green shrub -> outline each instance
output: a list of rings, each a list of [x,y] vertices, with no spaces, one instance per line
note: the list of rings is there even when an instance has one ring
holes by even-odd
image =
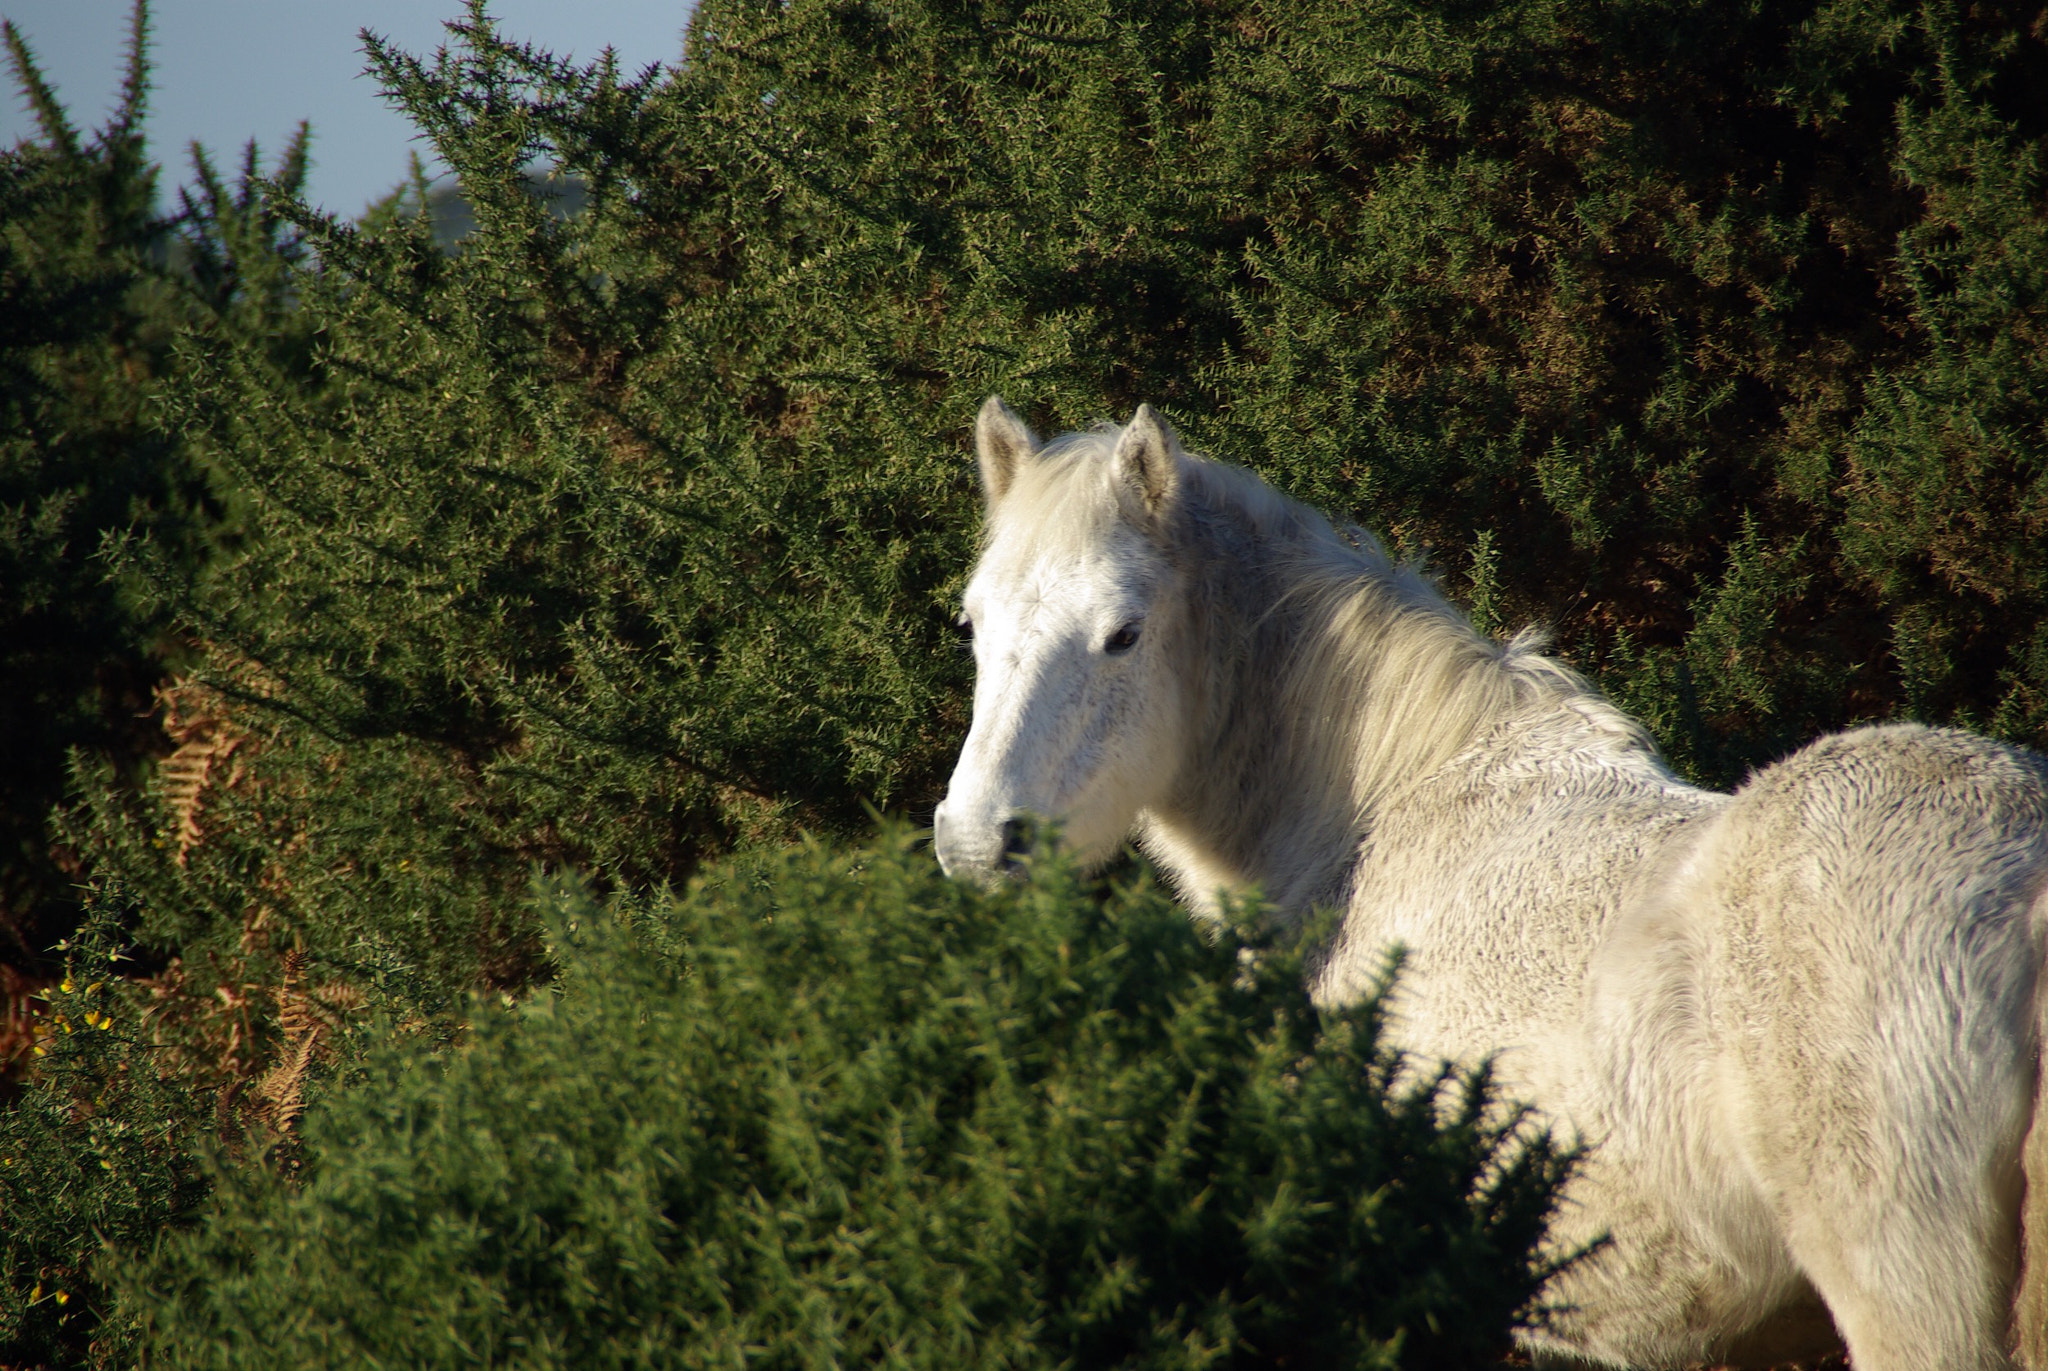
[[[194,342],[167,412],[247,502],[256,537],[202,577],[137,542],[122,563],[209,654],[192,673],[233,728],[270,740],[213,822],[187,828],[189,790],[147,798],[87,785],[74,843],[139,893],[146,943],[190,950],[240,947],[258,880],[268,929],[325,959],[364,945],[432,970],[444,992],[533,975],[531,938],[506,915],[529,862],[572,865],[628,887],[685,878],[705,857],[809,831],[857,832],[870,803],[919,814],[936,801],[965,722],[967,662],[947,629],[975,537],[966,427],[982,395],[1001,389],[1047,430],[1161,401],[1192,441],[1429,557],[1501,627],[1534,617],[1654,726],[1684,770],[1719,783],[1819,730],[1909,711],[2048,742],[2048,552],[2040,331],[2048,315],[2039,154],[2048,47],[2018,8],[1505,1],[1489,4],[1011,4],[706,1],[680,67],[634,80],[505,42],[476,7],[429,60],[372,47],[372,65],[465,186],[476,228],[451,256],[404,201],[360,226],[293,212],[318,259],[292,275],[295,316],[319,343],[307,382],[280,373],[261,338],[221,331]],[[575,176],[585,207],[561,218],[530,192],[536,158]]]
[[[151,1366],[458,1366],[1461,1366],[1497,1352],[1547,1269],[1534,1252],[1564,1163],[1543,1139],[1511,1139],[1480,1073],[1397,1084],[1401,1064],[1382,1042],[1379,999],[1325,1016],[1307,1003],[1297,956],[1255,936],[1204,937],[1169,897],[1145,881],[1092,898],[1070,869],[1041,853],[1031,880],[987,894],[941,877],[900,831],[864,851],[815,847],[712,871],[685,899],[628,901],[626,919],[559,885],[541,894],[563,973],[556,989],[508,1011],[480,1001],[460,1046],[436,1059],[391,1032],[355,1081],[315,1107],[305,1126],[302,1187],[242,1172],[226,1178],[198,1228],[167,1240],[122,1282],[144,1324]]]
[[[161,1067],[138,996],[125,992],[122,975],[131,969],[120,950],[118,899],[99,891],[86,905],[84,926],[60,947],[64,973],[45,993],[46,1008],[29,1058],[34,1072],[0,1116],[0,1360],[11,1366],[122,1365],[129,1345],[123,1324],[106,1322],[108,1295],[96,1266],[109,1246],[146,1244],[168,1224],[185,1221],[209,1188],[200,1157],[223,1102]]]
[[[0,936],[5,963],[31,971],[78,916],[64,864],[51,850],[50,813],[64,795],[67,750],[87,746],[133,757],[149,747],[147,716],[156,669],[148,651],[165,620],[137,612],[97,561],[105,535],[137,524],[156,525],[157,543],[176,561],[189,555],[195,506],[204,506],[204,485],[174,443],[144,415],[150,387],[165,368],[176,312],[149,259],[165,240],[168,225],[156,212],[154,169],[144,160],[140,124],[143,89],[139,31],[121,106],[97,137],[87,140],[69,125],[11,24],[5,32],[7,55],[43,135],[0,153],[0,681]]]
[[[37,134],[0,151],[0,995],[9,1027],[21,1022],[20,993],[49,978],[51,949],[79,919],[80,855],[53,832],[52,815],[65,797],[74,750],[104,766],[108,783],[128,787],[145,760],[169,749],[154,721],[154,691],[177,651],[175,618],[109,571],[107,543],[123,536],[147,537],[160,563],[194,576],[232,531],[231,495],[221,490],[156,404],[177,379],[179,338],[212,333],[239,334],[280,384],[289,384],[304,341],[285,296],[298,249],[257,188],[253,146],[238,182],[225,181],[201,154],[178,213],[164,214],[143,134],[147,79],[145,11],[137,6],[121,99],[105,126],[88,138],[73,127],[13,25],[4,26],[6,57]],[[275,169],[282,189],[295,189],[304,168],[304,130]],[[8,1068],[20,1042],[0,1031],[0,1071]]]
[[[298,249],[258,188],[253,148],[236,179],[223,179],[202,155],[176,213],[164,213],[143,137],[146,14],[137,7],[121,101],[104,127],[88,137],[72,126],[10,23],[3,46],[37,133],[0,152],[0,1365],[66,1365],[118,1359],[118,1341],[102,1337],[103,1296],[91,1264],[105,1244],[139,1240],[186,1213],[207,1188],[193,1149],[234,1113],[211,1087],[242,1072],[165,1071],[168,1055],[192,1055],[194,1033],[164,1050],[161,1017],[145,1017],[155,994],[128,981],[143,964],[121,955],[136,902],[109,892],[107,867],[67,840],[59,810],[82,773],[104,804],[130,803],[151,762],[188,740],[158,727],[159,689],[184,650],[174,617],[109,568],[108,544],[123,537],[147,537],[158,565],[195,577],[234,534],[233,495],[221,489],[157,404],[179,376],[179,339],[239,334],[286,385],[305,342],[285,297]],[[228,1016],[249,1024],[238,1051],[252,1058],[276,1038],[262,989]],[[287,193],[303,171],[303,130],[276,167]],[[198,989],[209,1000],[227,985],[216,978]]]

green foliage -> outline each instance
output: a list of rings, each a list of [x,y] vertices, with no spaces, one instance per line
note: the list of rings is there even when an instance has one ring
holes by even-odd
[[[124,992],[117,900],[101,891],[87,908],[84,927],[59,949],[65,958],[62,978],[47,991],[48,1012],[32,1052],[36,1073],[0,1118],[0,1274],[0,1355],[15,1365],[118,1365],[121,1327],[104,1323],[106,1294],[93,1265],[109,1244],[147,1244],[166,1224],[185,1218],[208,1189],[195,1149],[204,1137],[213,1103],[159,1070],[138,997]]]
[[[287,297],[299,252],[257,187],[252,146],[237,184],[226,184],[202,157],[178,215],[162,216],[143,140],[146,14],[137,7],[122,99],[106,126],[88,140],[72,126],[13,26],[3,28],[8,59],[40,134],[0,153],[0,787],[0,1229],[0,1363],[73,1365],[113,1356],[99,1323],[104,1304],[91,1262],[105,1243],[139,1240],[188,1210],[206,1188],[191,1149],[213,1130],[215,1097],[192,1072],[165,1071],[166,1054],[144,1012],[151,996],[127,983],[135,961],[112,962],[133,905],[102,895],[81,901],[88,862],[54,816],[81,765],[101,804],[131,803],[138,772],[177,743],[156,726],[156,692],[178,647],[171,617],[111,574],[102,552],[118,536],[146,536],[158,562],[194,576],[233,534],[232,506],[156,406],[179,375],[178,339],[238,332],[269,357],[282,384],[303,341]],[[277,169],[287,189],[303,172],[303,131]]]
[[[868,802],[919,812],[934,801],[964,720],[966,664],[945,633],[974,528],[964,430],[981,394],[1001,389],[1051,429],[1161,400],[1194,441],[1437,560],[1492,625],[1547,620],[1568,653],[1655,721],[1681,766],[1719,783],[1818,730],[1911,710],[2044,741],[2040,395],[2042,42],[2025,15],[1993,7],[1326,3],[962,6],[707,2],[682,67],[635,80],[504,42],[477,8],[432,59],[371,48],[373,66],[462,181],[476,225],[451,256],[405,199],[355,227],[290,210],[318,255],[292,278],[293,314],[319,342],[309,385],[283,378],[257,335],[203,337],[167,412],[248,502],[259,537],[201,578],[141,545],[125,561],[212,656],[194,674],[278,743],[255,805],[301,841],[270,882],[280,930],[321,945],[324,922],[410,950],[427,908],[447,954],[445,986],[530,974],[502,912],[528,861],[569,862],[628,885],[685,877],[703,857],[796,830],[854,831]],[[100,799],[82,846],[140,888],[152,942],[242,937],[235,902],[182,889],[207,862],[248,863],[223,825],[160,872],[115,859],[145,832]],[[566,218],[531,193],[531,162],[552,159],[588,199]],[[381,872],[375,899],[299,901],[338,872]],[[399,813],[423,848],[395,879]]]
[[[900,830],[865,851],[812,847],[714,870],[685,898],[628,901],[629,922],[561,885],[541,893],[563,974],[557,988],[509,1011],[480,1003],[459,1047],[434,1060],[389,1032],[356,1081],[309,1116],[302,1187],[243,1172],[227,1179],[199,1228],[167,1241],[122,1284],[144,1324],[151,1366],[817,1366],[1470,1366],[1497,1349],[1548,1269],[1534,1254],[1564,1162],[1542,1139],[1514,1140],[1480,1073],[1398,1084],[1402,1064],[1382,1043],[1379,997],[1326,1017],[1308,1004],[1298,957],[1249,932],[1207,939],[1149,882],[1091,897],[1070,868],[1041,852],[1031,880],[988,893],[947,881]]]
[[[126,771],[162,745],[149,717],[170,618],[140,601],[108,574],[102,544],[117,534],[147,535],[161,560],[189,571],[204,563],[227,515],[215,490],[153,404],[176,370],[172,349],[182,330],[237,330],[257,349],[288,355],[295,333],[285,308],[285,282],[298,253],[256,191],[253,144],[238,188],[230,190],[200,156],[200,184],[173,218],[156,210],[156,169],[146,161],[142,131],[146,86],[146,12],[136,7],[121,100],[104,128],[88,141],[73,128],[11,23],[3,30],[7,57],[41,134],[0,153],[0,680],[0,931],[7,965],[32,970],[77,920],[77,854],[54,847],[49,816],[65,792],[69,751],[82,748]],[[305,162],[303,130],[278,168],[281,184],[296,187]]]
[[[1938,34],[1944,59],[1936,103],[1900,115],[1898,167],[1901,178],[1925,199],[1926,213],[1899,235],[1898,271],[1927,342],[1906,364],[1874,379],[1851,436],[1844,558],[1893,605],[1894,650],[1905,704],[1916,713],[1959,719],[2040,743],[2048,724],[2048,446],[2048,221],[2042,138],[2048,119],[2048,97],[2001,101],[1994,80],[2020,80],[2018,71],[1987,70],[1957,35]],[[1998,115],[2001,103],[2019,103],[2030,138]],[[2018,47],[2015,35],[2000,34],[2000,47]],[[2026,79],[2043,77],[2038,62]]]
[[[14,964],[54,943],[76,915],[62,896],[67,881],[52,855],[46,819],[63,791],[67,748],[120,746],[148,701],[150,639],[158,627],[125,602],[95,559],[104,533],[142,519],[162,521],[167,556],[184,554],[179,512],[196,497],[193,476],[143,416],[146,377],[159,371],[171,330],[162,296],[150,290],[148,255],[162,244],[164,225],[154,212],[154,177],[141,152],[142,34],[137,29],[122,103],[105,129],[88,144],[71,128],[11,25],[4,30],[8,56],[41,127],[42,138],[0,154],[0,541],[0,803],[0,914]]]

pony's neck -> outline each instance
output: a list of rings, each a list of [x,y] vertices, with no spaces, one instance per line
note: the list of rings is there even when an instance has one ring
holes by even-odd
[[[1237,489],[1255,478],[1203,463],[1204,517],[1192,521],[1186,566],[1197,569],[1192,650],[1209,665],[1184,764],[1167,800],[1146,814],[1143,843],[1198,908],[1213,904],[1216,888],[1257,886],[1285,912],[1344,903],[1361,849],[1379,814],[1518,716],[1571,699],[1597,699],[1583,683],[1525,647],[1504,646],[1480,634],[1416,571],[1394,565],[1368,536],[1341,537],[1318,515],[1265,489]]]

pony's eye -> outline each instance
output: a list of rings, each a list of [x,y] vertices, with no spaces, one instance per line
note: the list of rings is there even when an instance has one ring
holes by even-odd
[[[974,637],[974,625],[970,616],[963,612],[955,621],[956,630],[959,638],[962,642],[971,643]]]
[[[1139,636],[1139,624],[1134,622],[1122,626],[1106,641],[1104,649],[1107,653],[1116,654],[1127,652],[1137,643]]]

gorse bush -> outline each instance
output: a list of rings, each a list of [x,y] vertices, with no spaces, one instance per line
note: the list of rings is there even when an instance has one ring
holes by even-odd
[[[177,341],[210,333],[238,333],[287,385],[305,341],[285,300],[299,248],[257,189],[253,147],[238,182],[226,181],[202,155],[177,214],[159,212],[156,169],[146,159],[143,138],[146,79],[144,14],[137,10],[121,100],[104,128],[89,138],[72,126],[11,23],[4,30],[6,58],[42,136],[0,153],[0,655],[0,943],[10,1028],[19,1028],[19,991],[51,971],[45,955],[79,918],[79,857],[51,832],[51,812],[64,795],[73,748],[129,780],[144,760],[165,750],[152,696],[177,648],[174,620],[109,571],[104,544],[118,536],[145,536],[159,560],[191,575],[233,534],[232,500],[154,406],[178,378]],[[304,168],[303,130],[275,168],[281,189],[295,190]],[[16,1055],[22,1039],[0,1031],[0,1069]]]
[[[163,368],[176,318],[150,269],[149,254],[163,245],[164,224],[154,211],[154,175],[141,155],[141,67],[132,63],[120,109],[96,139],[84,140],[63,115],[10,24],[5,33],[8,57],[45,135],[0,160],[0,320],[0,585],[0,827],[0,934],[13,944],[10,966],[20,967],[65,934],[77,911],[47,831],[50,811],[64,793],[67,748],[97,745],[132,754],[149,704],[149,639],[163,626],[136,614],[95,560],[103,534],[139,523],[152,525],[167,558],[189,554],[183,516],[204,494],[197,474],[142,417],[149,382]],[[19,1044],[0,1044],[10,1058]]]
[[[110,793],[127,794],[158,760],[169,779],[195,760],[173,716],[170,736],[158,725],[164,684],[191,646],[136,582],[111,574],[107,545],[121,537],[146,537],[157,563],[193,576],[237,537],[236,501],[164,418],[157,402],[180,379],[179,342],[239,333],[285,386],[302,377],[305,337],[287,300],[299,246],[259,186],[253,146],[235,178],[223,177],[202,154],[175,213],[162,213],[143,141],[145,14],[137,9],[121,101],[103,129],[88,137],[72,126],[11,23],[3,27],[7,59],[41,136],[0,153],[0,1119],[0,1364],[48,1365],[113,1354],[98,1336],[104,1306],[90,1268],[108,1244],[143,1237],[185,1213],[206,1188],[193,1148],[216,1124],[212,1072],[165,1072],[160,1028],[142,1016],[153,995],[128,983],[143,963],[122,954],[136,907],[63,832],[53,813],[79,771]],[[251,1029],[234,1046],[258,1075],[271,1063],[252,1059],[275,1039],[273,1006],[227,1005],[215,1016],[195,996],[178,1007],[226,1046],[238,1019]],[[289,195],[304,170],[303,130],[276,164],[277,189]],[[191,1059],[197,1036],[186,1034],[170,1053]]]
[[[556,989],[509,1011],[481,1004],[458,1048],[436,1059],[387,1030],[355,1079],[308,1115],[301,1186],[246,1172],[225,1179],[202,1220],[124,1278],[156,1366],[644,1367],[721,1365],[1470,1367],[1498,1350],[1547,1270],[1535,1251],[1563,1163],[1542,1139],[1510,1140],[1480,1073],[1397,1086],[1401,1064],[1382,1042],[1378,998],[1327,1017],[1308,1004],[1297,957],[1263,939],[1206,938],[1149,882],[1092,897],[1070,868],[1041,855],[1032,879],[989,894],[945,880],[900,830],[862,851],[814,847],[712,871],[685,899],[632,900],[628,920],[559,885],[540,896],[563,972]]]
[[[453,990],[532,975],[532,940],[506,912],[530,862],[574,864],[626,885],[684,877],[702,857],[795,831],[857,831],[869,802],[918,812],[935,800],[965,717],[967,663],[947,630],[977,518],[963,447],[976,401],[1000,389],[1051,429],[1161,400],[1192,440],[1429,556],[1498,624],[1536,617],[1658,727],[1681,764],[1716,781],[1818,729],[1908,710],[2040,741],[2041,576],[2038,322],[2040,41],[2019,11],[1708,6],[1187,6],[873,7],[836,3],[699,8],[683,65],[638,81],[503,42],[479,10],[427,61],[371,47],[372,64],[465,185],[477,226],[452,256],[402,204],[354,227],[301,218],[319,265],[293,274],[294,317],[319,341],[305,385],[282,378],[263,338],[223,330],[195,340],[166,420],[239,492],[262,536],[200,576],[140,541],[120,565],[157,588],[148,606],[209,647],[192,674],[225,727],[265,739],[209,821],[213,781],[157,797],[86,786],[73,843],[139,893],[145,940],[195,952],[242,947],[252,920],[318,958],[396,957]],[[525,168],[541,156],[577,178],[587,205],[565,220],[532,195]]]
[[[116,902],[104,895],[87,903],[85,927],[61,948],[66,971],[45,993],[44,1035],[31,1050],[32,1082],[0,1119],[0,1270],[0,1342],[11,1365],[119,1364],[125,1343],[118,1326],[104,1323],[110,1301],[94,1268],[114,1242],[146,1242],[166,1225],[184,1220],[209,1190],[201,1153],[217,1125],[216,1098],[176,1072],[165,1072],[132,996],[122,994],[122,974],[132,968],[120,950]]]

